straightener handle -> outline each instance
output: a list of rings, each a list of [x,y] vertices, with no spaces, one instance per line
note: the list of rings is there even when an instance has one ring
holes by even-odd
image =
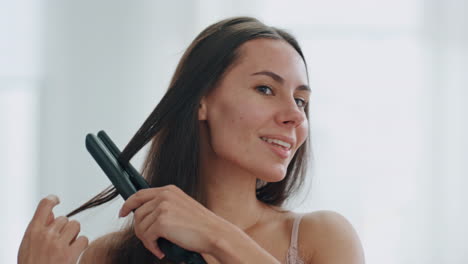
[[[89,133],[86,137],[86,147],[95,160],[108,177],[120,195],[126,200],[140,189],[150,188],[150,185],[146,181],[128,161],[124,163],[118,160],[119,156],[121,152],[104,131],[100,131],[97,136]],[[186,250],[171,242],[164,238],[158,238],[157,243],[168,259],[177,263],[198,264],[205,264],[206,262],[199,253]]]

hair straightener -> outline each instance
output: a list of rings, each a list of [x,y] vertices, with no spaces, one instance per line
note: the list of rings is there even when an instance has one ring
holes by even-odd
[[[105,173],[115,187],[118,192],[123,198],[125,200],[140,189],[150,188],[149,184],[146,181],[130,163],[123,164],[117,159],[121,152],[107,134],[101,130],[97,135],[89,134],[86,137],[86,148]],[[163,238],[159,238],[157,241],[159,248],[164,252],[168,259],[177,263],[197,264],[206,263],[202,256],[198,253],[186,250]]]

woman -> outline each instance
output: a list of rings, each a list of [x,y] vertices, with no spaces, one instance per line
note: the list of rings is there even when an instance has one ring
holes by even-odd
[[[126,217],[135,209],[133,220],[124,230],[103,236],[87,246],[87,238],[81,237],[75,238],[79,232],[79,224],[64,217],[53,218],[52,207],[58,203],[56,198],[42,200],[25,235],[19,254],[19,264],[44,259],[45,263],[74,263],[84,249],[80,263],[168,263],[155,242],[160,236],[188,250],[199,252],[208,263],[364,263],[362,248],[356,233],[347,220],[337,213],[326,211],[297,214],[280,208],[289,196],[301,187],[305,173],[308,148],[308,103],[310,96],[306,63],[299,45],[291,35],[283,31],[263,24],[254,18],[238,17],[224,20],[210,26],[198,35],[182,57],[165,96],[126,147],[121,156],[122,161],[127,161],[148,142],[152,142],[142,173],[153,188],[138,191],[125,202],[119,216]],[[117,196],[115,189],[107,189],[69,215],[106,202]]]

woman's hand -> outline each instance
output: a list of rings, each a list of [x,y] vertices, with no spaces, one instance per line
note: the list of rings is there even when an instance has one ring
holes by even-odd
[[[52,210],[59,202],[58,196],[50,195],[40,201],[33,217],[26,230],[18,252],[18,264],[76,264],[77,260],[81,253],[88,245],[88,239],[83,236],[76,238],[80,230],[80,224],[76,221],[68,221],[67,217],[61,216],[55,218]]]
[[[214,246],[216,236],[225,228],[229,228],[232,224],[213,213],[174,185],[168,185],[163,187],[144,189],[139,191],[127,199],[119,213],[121,217],[128,215],[134,208],[135,232],[136,236],[141,240],[146,248],[159,258],[163,258],[164,254],[157,245],[156,240],[161,237],[166,239],[185,249],[201,253],[211,253],[211,250]]]

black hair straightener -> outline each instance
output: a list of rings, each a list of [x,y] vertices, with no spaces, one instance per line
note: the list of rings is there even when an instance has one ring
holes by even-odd
[[[86,137],[86,148],[96,161],[115,187],[118,192],[123,198],[125,200],[140,189],[150,188],[149,184],[146,181],[130,163],[123,164],[117,159],[121,152],[110,138],[104,131],[100,131],[97,135],[89,134]],[[158,246],[165,254],[168,259],[177,263],[195,264],[206,263],[202,256],[198,253],[186,250],[163,238],[159,238],[157,241]]]

